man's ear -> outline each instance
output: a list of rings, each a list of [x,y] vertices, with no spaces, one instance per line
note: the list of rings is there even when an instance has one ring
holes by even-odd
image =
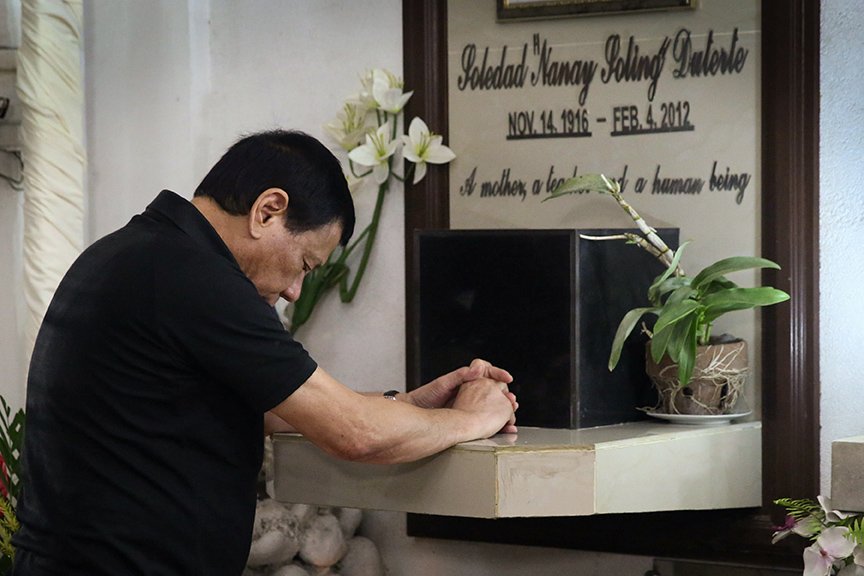
[[[284,226],[282,219],[287,209],[289,202],[289,196],[285,191],[279,188],[269,188],[260,194],[250,210],[248,221],[250,235],[254,238],[260,238],[267,226],[275,225]]]

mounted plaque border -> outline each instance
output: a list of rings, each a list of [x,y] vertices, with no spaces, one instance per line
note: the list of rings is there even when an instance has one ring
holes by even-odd
[[[793,295],[789,305],[766,308],[762,313],[763,340],[762,414],[763,434],[763,507],[757,509],[673,512],[548,519],[471,520],[409,514],[408,535],[556,547],[629,554],[710,560],[737,561],[760,565],[801,565],[801,544],[787,540],[771,546],[771,525],[779,522],[782,512],[770,502],[779,497],[813,498],[820,489],[819,451],[818,244],[819,44],[820,0],[762,1],[762,255],[781,264],[782,272],[765,271],[763,281]],[[416,91],[405,113],[420,116],[447,136],[447,0],[403,0],[403,51],[405,83]],[[423,182],[405,189],[406,320],[407,383],[410,389],[418,386],[416,311],[412,303],[417,277],[412,247],[414,230],[449,228],[449,187],[447,167],[432,166]]]
[[[497,0],[496,8],[497,20],[502,21],[600,15],[608,15],[618,13],[651,11],[690,8],[694,7],[696,0]]]

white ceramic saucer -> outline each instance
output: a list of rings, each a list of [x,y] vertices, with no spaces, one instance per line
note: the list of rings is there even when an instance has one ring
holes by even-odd
[[[671,414],[655,412],[646,410],[645,413],[652,417],[668,421],[672,423],[686,425],[717,426],[730,424],[732,420],[742,418],[749,415],[753,411],[749,411],[738,413],[710,415]]]

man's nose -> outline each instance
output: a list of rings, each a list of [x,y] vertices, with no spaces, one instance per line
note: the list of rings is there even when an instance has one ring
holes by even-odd
[[[303,279],[304,275],[301,275],[294,283],[281,294],[283,298],[292,303],[298,300],[302,291]]]

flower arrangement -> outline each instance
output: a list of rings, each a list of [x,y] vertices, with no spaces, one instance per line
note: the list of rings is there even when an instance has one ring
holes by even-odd
[[[19,528],[15,510],[17,505],[20,488],[20,477],[18,473],[19,461],[23,440],[25,418],[23,409],[19,409],[13,417],[10,408],[4,398],[0,395],[0,455],[0,573],[5,574],[10,573],[15,551],[11,541],[12,537]]]
[[[620,358],[624,343],[644,315],[649,314],[658,317],[651,331],[643,325],[643,330],[650,337],[650,357],[658,365],[666,356],[677,365],[676,391],[689,386],[694,373],[699,347],[715,342],[712,333],[713,323],[721,316],[730,312],[775,304],[789,299],[789,294],[771,287],[741,287],[726,278],[726,274],[749,269],[765,268],[780,269],[777,264],[767,259],[755,257],[732,257],[723,259],[706,267],[694,276],[687,275],[679,264],[687,241],[676,250],[671,250],[656,233],[623,197],[619,183],[601,174],[587,174],[566,180],[551,193],[547,200],[584,190],[610,195],[639,229],[641,234],[629,233],[598,237],[582,235],[587,240],[622,240],[640,247],[656,257],[667,269],[654,280],[647,294],[650,306],[631,309],[622,319],[615,334],[608,363],[609,370],[614,369]],[[700,379],[714,380],[728,388],[736,388],[726,393],[731,405],[743,380],[725,370],[717,373],[700,373]],[[674,406],[675,394],[671,395],[669,404]],[[713,368],[718,362],[708,365]]]
[[[832,509],[830,499],[823,496],[817,496],[818,502],[808,499],[796,499],[783,498],[773,501],[787,510],[786,520],[783,526],[776,527],[771,543],[776,543],[791,534],[796,534],[809,540],[813,543],[803,551],[804,568],[803,576],[864,576],[864,515],[848,513]]]
[[[456,157],[453,151],[442,143],[442,136],[432,133],[420,117],[411,119],[407,135],[402,132],[404,128],[403,109],[414,92],[405,92],[402,80],[385,69],[375,69],[362,76],[359,95],[347,99],[337,117],[324,127],[328,133],[348,155],[349,172],[346,176],[353,190],[369,178],[377,188],[377,196],[370,222],[347,246],[333,253],[328,261],[305,277],[301,295],[291,308],[290,328],[294,332],[309,319],[315,306],[328,291],[338,285],[341,302],[347,303],[353,300],[365,272],[376,237],[384,201],[392,180],[403,182],[412,177],[415,184],[424,178],[428,164],[446,164]],[[352,279],[349,258],[362,245],[360,260]],[[403,164],[402,159],[411,162],[401,176],[394,170]]]

